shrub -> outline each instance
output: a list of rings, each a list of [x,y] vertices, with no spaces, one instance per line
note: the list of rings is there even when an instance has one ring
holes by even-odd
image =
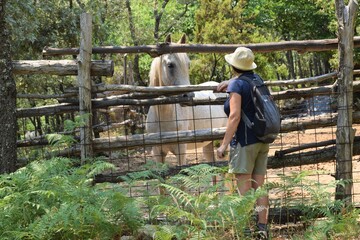
[[[134,231],[142,224],[139,210],[133,199],[128,198],[119,187],[111,186],[104,184],[98,184],[92,187],[92,176],[107,169],[115,168],[112,164],[98,161],[78,167],[74,167],[74,160],[63,158],[54,158],[47,161],[39,161],[33,162],[11,174],[0,175],[0,227],[0,239],[103,239],[111,239],[116,235]]]

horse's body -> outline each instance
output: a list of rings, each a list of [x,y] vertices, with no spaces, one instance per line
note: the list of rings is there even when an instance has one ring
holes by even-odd
[[[183,107],[178,104],[168,104],[164,105],[150,106],[146,122],[146,129],[148,133],[159,133],[171,131],[192,130],[216,128],[221,127],[225,127],[227,119],[223,111],[223,107],[218,105],[206,105],[190,107]],[[163,55],[154,59],[151,66],[150,75],[150,86],[163,86],[186,85],[190,85],[189,74],[189,66],[190,62],[186,53],[175,53]],[[210,161],[214,159],[214,154],[212,141],[193,144],[169,144],[158,146],[152,148],[153,155],[156,161],[164,163],[166,155],[170,152],[176,156],[180,165],[186,163],[186,149],[197,148],[203,147],[203,153],[206,160]],[[216,96],[210,91],[195,92],[195,97],[202,97],[213,98]],[[213,82],[208,82],[201,85],[216,85],[219,83]]]

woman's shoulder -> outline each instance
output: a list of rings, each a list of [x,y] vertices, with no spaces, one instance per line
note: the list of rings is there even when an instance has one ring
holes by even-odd
[[[243,81],[242,81],[237,77],[238,78],[234,78],[230,79],[228,85],[227,90],[228,94],[230,92],[234,92],[241,93],[243,88],[244,88],[244,84]]]
[[[247,82],[240,77],[242,76],[237,76],[239,77],[235,77],[229,80],[229,86],[230,84],[232,85],[242,87],[240,86],[247,85]]]
[[[229,79],[228,82],[228,87],[235,87],[239,86],[240,82],[238,78],[231,78],[233,79]]]

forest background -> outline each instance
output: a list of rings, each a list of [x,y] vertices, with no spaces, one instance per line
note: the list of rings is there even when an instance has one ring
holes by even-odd
[[[8,1],[6,21],[9,25],[12,36],[12,60],[34,60],[42,58],[42,51],[45,46],[63,48],[78,47],[80,42],[79,25],[81,12],[93,13],[93,46],[129,46],[158,44],[164,41],[166,35],[170,33],[176,41],[185,32],[190,44],[241,44],[297,40],[336,39],[337,26],[334,1],[322,0],[279,0],[275,1],[261,0],[246,1],[242,0],[212,0],[90,0],[36,0],[32,1],[15,0]],[[256,54],[257,72],[268,80],[294,79],[319,75],[337,70],[337,50],[324,52],[302,53],[288,51]],[[112,59],[115,63],[115,77],[99,79],[96,81],[110,83],[123,83],[125,79],[136,85],[146,86],[152,57],[146,54],[133,54],[128,56],[120,55],[92,55],[96,59]],[[231,77],[231,73],[224,60],[223,54],[190,54],[191,62],[190,78],[193,85],[212,80],[220,82]],[[66,77],[38,75],[31,76],[15,75],[15,80],[18,93],[57,94],[62,93],[66,88],[76,84],[76,77]],[[34,102],[30,99],[17,101],[18,107],[34,107],[38,105],[49,104],[57,100],[45,100]],[[359,53],[355,52],[355,67]],[[355,35],[359,28],[357,25]],[[130,71],[124,69],[130,67]]]

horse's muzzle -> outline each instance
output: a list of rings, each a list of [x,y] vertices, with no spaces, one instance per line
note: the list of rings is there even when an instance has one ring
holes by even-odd
[[[182,97],[186,97],[193,98],[195,97],[195,93],[193,92],[190,92],[182,94]]]

